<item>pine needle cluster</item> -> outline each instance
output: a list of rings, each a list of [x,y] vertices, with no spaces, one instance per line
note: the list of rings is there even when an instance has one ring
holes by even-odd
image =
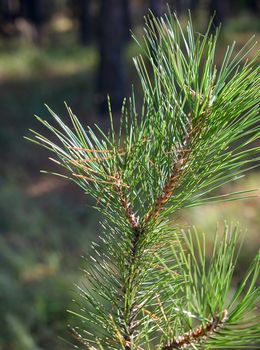
[[[239,229],[236,225],[225,225],[223,234],[216,233],[209,261],[206,252],[206,237],[193,229],[185,233],[170,217],[181,209],[213,202],[234,200],[248,196],[250,191],[222,194],[216,190],[228,182],[236,180],[249,170],[259,165],[259,147],[256,142],[260,134],[259,114],[260,79],[257,65],[258,53],[248,61],[247,56],[255,47],[253,38],[234,55],[235,44],[227,47],[220,66],[216,65],[217,42],[219,29],[212,35],[211,22],[204,35],[194,32],[191,15],[184,29],[175,14],[169,14],[157,19],[151,13],[146,19],[143,39],[135,39],[143,52],[134,61],[140,80],[143,93],[143,104],[140,110],[136,107],[134,94],[123,102],[120,128],[116,133],[110,109],[111,128],[108,136],[98,127],[85,129],[67,106],[72,126],[66,125],[62,119],[49,109],[56,125],[39,117],[35,117],[55,135],[56,141],[33,130],[32,140],[48,149],[55,156],[51,159],[65,169],[59,175],[67,177],[78,185],[96,201],[94,207],[103,214],[102,231],[99,243],[92,243],[92,253],[87,260],[85,284],[77,287],[82,298],[82,304],[71,313],[82,321],[81,326],[71,329],[79,348],[96,350],[113,349],[136,350],[149,349],[171,350],[175,349],[256,348],[259,344],[260,320],[256,307],[260,297],[258,282],[260,255],[256,256],[238,287],[234,290],[231,283],[239,251],[237,245]]]

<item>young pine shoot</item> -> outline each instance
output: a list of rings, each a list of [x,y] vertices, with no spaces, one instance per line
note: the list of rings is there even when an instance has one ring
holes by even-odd
[[[143,96],[143,107],[138,111],[134,95],[124,101],[119,132],[115,133],[112,116],[110,131],[107,136],[99,127],[85,129],[68,106],[71,127],[47,107],[54,122],[36,117],[56,138],[48,138],[34,130],[32,140],[48,149],[54,155],[51,159],[63,168],[60,175],[69,178],[95,200],[95,208],[103,214],[102,229],[99,243],[93,243],[92,252],[87,261],[85,284],[77,287],[82,298],[81,305],[71,312],[82,324],[78,327],[71,327],[77,348],[95,350],[117,349],[128,350],[156,349],[161,350],[187,349],[248,348],[259,348],[260,318],[256,308],[260,298],[258,280],[260,255],[256,255],[236,290],[232,286],[232,278],[239,251],[237,244],[239,229],[236,225],[225,223],[223,235],[216,233],[209,261],[206,254],[206,237],[198,233],[195,228],[185,232],[171,218],[181,209],[213,202],[236,200],[250,195],[249,191],[221,194],[217,190],[257,166],[260,160],[258,142],[260,133],[259,114],[260,79],[257,54],[249,60],[255,46],[253,39],[235,54],[234,50],[235,44],[227,47],[220,65],[215,64],[219,29],[212,35],[211,23],[204,35],[194,32],[190,15],[185,28],[181,26],[175,14],[169,14],[157,19],[151,13],[146,19],[143,40],[135,39],[141,48],[141,55],[135,58],[134,62],[140,79]]]

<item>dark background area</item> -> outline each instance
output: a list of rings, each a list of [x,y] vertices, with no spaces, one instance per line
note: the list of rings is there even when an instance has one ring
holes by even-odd
[[[100,232],[99,217],[89,206],[88,200],[80,189],[62,179],[40,174],[40,169],[55,170],[48,158],[48,153],[23,139],[29,128],[41,129],[33,117],[34,113],[49,119],[44,102],[66,119],[67,115],[63,101],[66,101],[85,126],[98,122],[105,131],[107,127],[107,92],[111,98],[113,111],[116,118],[120,110],[123,97],[128,94],[132,82],[138,85],[137,78],[131,59],[139,50],[131,39],[129,29],[133,30],[136,35],[141,35],[144,16],[150,7],[156,15],[164,14],[166,1],[159,0],[0,0],[0,158],[1,162],[0,175],[0,350],[65,350],[73,347],[59,338],[69,338],[66,325],[72,321],[66,310],[73,307],[71,300],[75,298],[75,285],[82,277],[79,267],[84,264],[80,257],[88,252],[90,240],[95,239]],[[220,62],[225,45],[236,39],[238,49],[254,34],[260,39],[260,0],[203,0],[199,1],[187,0],[169,1],[171,10],[176,10],[183,24],[187,15],[187,8],[191,9],[195,27],[203,32],[211,14],[215,11],[214,28],[222,21],[223,26],[217,58]],[[179,219],[186,227],[193,223],[210,234],[214,234],[216,222],[228,218],[242,221],[242,228],[249,227],[239,264],[240,268],[236,275],[237,282],[259,244],[260,202],[258,197],[240,202],[213,205],[181,212]],[[225,187],[223,191],[259,187],[259,173],[253,172],[246,179]]]

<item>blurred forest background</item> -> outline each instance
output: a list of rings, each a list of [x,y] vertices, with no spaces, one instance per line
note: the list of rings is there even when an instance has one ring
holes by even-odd
[[[90,240],[96,239],[100,229],[98,216],[88,205],[87,199],[80,189],[62,179],[40,174],[40,169],[54,169],[47,157],[47,152],[25,141],[22,137],[28,134],[28,128],[39,128],[34,119],[34,113],[48,118],[44,103],[46,103],[58,113],[67,118],[63,101],[67,102],[84,125],[99,123],[103,128],[107,129],[106,94],[110,94],[115,115],[119,111],[123,96],[128,95],[132,82],[136,85],[137,76],[130,58],[138,53],[138,49],[130,38],[129,27],[140,36],[144,16],[150,7],[157,16],[165,11],[166,1],[160,0],[0,0],[0,155],[1,159],[0,180],[0,350],[65,350],[73,347],[59,338],[69,338],[66,327],[71,321],[66,309],[71,308],[76,289],[73,284],[78,282],[82,277],[79,266],[83,264],[80,257],[88,252]],[[238,49],[254,34],[260,39],[260,0],[168,0],[169,7],[176,11],[184,22],[188,7],[192,10],[195,25],[198,30],[204,30],[210,15],[215,11],[214,27],[223,22],[220,47],[216,57],[220,61],[224,46],[236,39]],[[241,221],[243,228],[248,227],[239,267],[242,272],[259,245],[260,198],[252,198],[239,202],[213,205],[182,212],[178,220],[187,226],[193,224],[213,235],[217,223],[227,218]],[[223,191],[259,187],[259,173],[254,172]],[[238,283],[241,271],[237,271],[236,278]]]

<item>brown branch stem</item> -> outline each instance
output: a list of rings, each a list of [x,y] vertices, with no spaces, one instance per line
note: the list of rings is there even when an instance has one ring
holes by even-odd
[[[132,270],[132,266],[136,259],[138,242],[143,231],[140,229],[138,221],[134,214],[130,203],[124,190],[120,179],[115,168],[114,172],[115,184],[115,188],[118,194],[120,202],[124,210],[125,215],[132,230],[133,236],[131,242],[131,248],[130,255],[128,263],[129,270],[129,274],[125,284],[129,286],[129,292],[131,293],[133,288],[134,278]],[[123,335],[125,346],[125,350],[132,350],[132,338],[134,331],[136,327],[135,314],[135,299],[127,307],[128,312],[127,319],[127,323],[124,327],[124,335]]]
[[[200,342],[203,340],[207,340],[210,335],[223,326],[227,319],[228,314],[227,310],[224,310],[221,316],[219,315],[213,317],[210,321],[203,325],[194,329],[192,329],[188,332],[183,334],[183,335],[176,337],[170,342],[166,345],[162,347],[162,350],[166,350],[183,349],[187,347],[189,345],[195,344]]]
[[[174,162],[172,166],[171,172],[166,180],[161,192],[161,194],[156,200],[153,206],[147,213],[144,218],[143,222],[146,223],[155,218],[159,214],[163,207],[168,201],[170,199],[177,184],[184,167],[185,163],[187,162],[190,150],[189,149],[191,139],[194,133],[190,122],[190,129],[189,133],[185,136],[184,140],[181,145],[177,152],[177,158]]]
[[[186,163],[189,157],[190,152],[191,148],[191,143],[194,137],[200,133],[201,129],[201,125],[206,116],[209,112],[209,110],[202,112],[199,117],[195,127],[193,127],[192,122],[191,113],[188,114],[189,120],[188,127],[187,125],[188,130],[180,146],[177,150],[177,157],[174,161],[169,175],[165,182],[160,194],[156,200],[153,205],[148,211],[142,220],[144,225],[158,216],[163,207],[168,201],[172,196],[173,192],[177,185]]]
[[[130,225],[133,230],[137,230],[139,226],[138,222],[134,214],[129,201],[128,200],[128,199],[124,192],[123,187],[124,186],[121,181],[115,169],[113,178],[115,179],[115,186],[114,186],[119,196],[119,200],[124,210],[125,214],[126,217]]]

